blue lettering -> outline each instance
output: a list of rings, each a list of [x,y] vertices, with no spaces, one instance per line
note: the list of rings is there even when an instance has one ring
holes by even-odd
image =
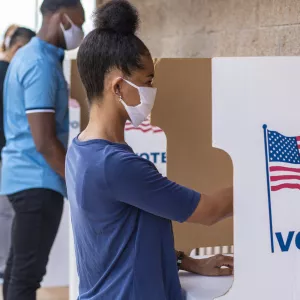
[[[153,162],[156,164],[158,162],[157,159],[157,157],[161,154],[158,152],[153,152],[155,153],[150,153],[152,157],[153,155]]]
[[[285,244],[282,235],[282,233],[278,232],[279,233],[275,233],[276,237],[282,252],[286,252],[289,251],[291,243],[295,233],[296,232],[293,231],[289,232],[289,233]],[[297,239],[299,240],[298,242],[300,245],[300,237]],[[298,233],[297,238],[299,234],[300,233]],[[299,248],[298,245],[297,247]]]
[[[300,251],[300,232],[298,232],[298,234],[296,235],[295,242],[296,246]]]
[[[162,164],[167,162],[167,159],[166,152],[158,153],[160,152],[152,152],[150,153],[140,153],[142,154],[137,153],[135,154],[145,159],[150,160],[155,164],[160,163],[160,159]]]
[[[140,157],[144,158],[148,160],[150,160],[150,158],[148,154],[147,153],[143,153],[139,155],[141,156]]]

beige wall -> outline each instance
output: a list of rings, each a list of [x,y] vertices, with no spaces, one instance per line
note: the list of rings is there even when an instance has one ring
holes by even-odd
[[[300,0],[131,0],[138,8],[141,15],[142,24],[140,35],[151,50],[154,57],[198,57],[233,56],[300,55]],[[99,0],[99,3],[107,2]]]

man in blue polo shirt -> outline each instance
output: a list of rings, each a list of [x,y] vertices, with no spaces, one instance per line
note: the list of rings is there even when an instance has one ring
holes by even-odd
[[[49,254],[59,226],[63,208],[63,198],[66,194],[65,181],[65,158],[68,139],[69,124],[68,111],[68,91],[66,82],[63,75],[62,64],[64,56],[64,49],[70,50],[78,47],[83,38],[84,11],[80,0],[44,0],[41,9],[43,16],[43,23],[37,37],[17,53],[11,64],[7,73],[4,89],[4,126],[6,141],[6,145],[2,153],[3,168],[2,173],[2,188],[1,193],[7,195],[15,211],[15,217],[12,232],[12,246],[4,277],[4,300],[36,300],[36,293],[45,274]]]

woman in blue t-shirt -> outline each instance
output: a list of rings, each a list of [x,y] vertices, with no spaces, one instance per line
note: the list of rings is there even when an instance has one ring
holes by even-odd
[[[90,103],[90,118],[88,126],[73,142],[67,154],[66,177],[76,248],[77,264],[80,280],[79,299],[150,300],[181,300],[182,296],[178,274],[178,268],[203,275],[231,275],[233,270],[233,261],[232,257],[218,256],[202,260],[194,260],[183,253],[175,251],[171,221],[200,223],[206,225],[211,225],[224,218],[232,215],[233,205],[232,187],[211,195],[201,194],[171,181],[161,175],[152,163],[136,155],[124,139],[124,127],[127,120],[131,120],[134,126],[139,126],[150,114],[155,100],[156,90],[152,85],[154,74],[153,60],[147,47],[135,34],[139,22],[137,10],[125,0],[113,0],[97,10],[95,16],[95,29],[83,41],[78,54],[78,67]]]

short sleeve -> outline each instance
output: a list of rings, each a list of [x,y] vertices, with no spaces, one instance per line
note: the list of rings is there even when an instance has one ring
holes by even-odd
[[[57,89],[57,80],[55,72],[55,68],[51,66],[49,62],[36,61],[24,74],[22,80],[22,84],[24,88],[25,108],[27,114],[41,112],[55,112],[55,97]]]
[[[200,200],[200,194],[197,192],[169,180],[161,175],[153,164],[147,160],[140,157],[132,153],[118,154],[107,159],[105,166],[106,181],[112,193],[117,201],[123,202],[155,215],[171,220],[179,222],[185,222],[194,212]]]

